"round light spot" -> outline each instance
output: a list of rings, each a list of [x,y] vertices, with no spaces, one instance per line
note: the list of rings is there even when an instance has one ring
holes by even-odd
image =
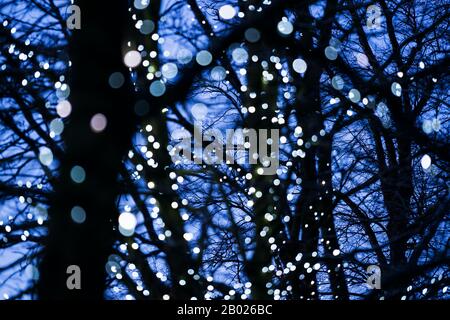
[[[53,154],[51,150],[49,148],[45,147],[41,147],[39,150],[39,160],[42,164],[46,166],[50,166],[53,161]]]
[[[432,160],[430,156],[426,154],[422,157],[421,161],[421,165],[424,170],[425,170],[429,169],[432,163]]]
[[[325,48],[325,56],[330,60],[336,60],[338,55],[338,52],[335,47],[329,46]]]
[[[176,64],[172,63],[167,63],[162,66],[161,71],[163,76],[168,79],[172,79],[176,77],[178,72],[178,68]]]
[[[212,61],[212,56],[210,52],[206,50],[201,50],[201,51],[197,53],[196,58],[197,63],[202,66],[206,66],[210,64]]]
[[[356,89],[351,89],[349,92],[348,96],[350,100],[354,103],[358,103],[360,101],[361,97],[360,92]]]
[[[119,88],[124,84],[125,80],[125,79],[121,72],[115,72],[111,74],[108,81],[110,86],[115,89]]]
[[[391,91],[395,96],[400,97],[402,93],[402,88],[400,84],[396,82],[393,82],[391,86]]]
[[[147,8],[147,7],[149,4],[150,0],[134,0],[134,7],[139,10],[143,10],[143,9]]]
[[[191,241],[193,238],[193,234],[191,233],[184,233],[183,238],[187,241]]]
[[[79,224],[83,223],[86,219],[86,214],[85,210],[81,207],[80,206],[76,206],[72,208],[71,213],[71,217],[74,222]]]
[[[255,43],[259,41],[261,37],[259,30],[258,30],[254,28],[250,28],[245,31],[245,38],[248,42],[253,43]]]
[[[233,6],[229,5],[223,5],[219,10],[219,16],[223,19],[228,20],[234,18],[235,14],[236,16],[236,11]]]
[[[55,118],[57,119],[53,119],[50,123],[50,129],[55,135],[59,135],[63,132],[64,128],[64,125],[63,121],[59,118]]]
[[[119,224],[119,230],[123,236],[131,236],[134,232],[135,228],[137,224],[137,220],[134,214],[133,214],[129,212],[125,212],[121,213],[118,220]]]
[[[283,35],[288,35],[292,33],[293,31],[293,27],[292,23],[287,20],[287,18],[283,18],[282,21],[279,22],[277,26],[278,31]]]
[[[77,165],[72,168],[70,174],[72,180],[76,183],[81,183],[85,181],[86,175],[85,171],[83,167]]]
[[[334,89],[338,90],[342,90],[344,86],[345,82],[344,82],[343,78],[338,75],[332,78],[332,85]]]
[[[211,78],[215,81],[221,81],[225,80],[226,76],[226,71],[223,67],[219,66],[215,66],[211,71]]]
[[[140,32],[145,35],[147,35],[153,32],[155,27],[155,25],[152,20],[144,20],[140,28]]]
[[[138,66],[141,62],[142,58],[141,59],[141,55],[138,51],[134,50],[130,50],[132,51],[127,52],[124,57],[124,62],[126,66],[130,68],[134,68]]]
[[[433,128],[432,121],[430,120],[424,120],[422,125],[422,129],[426,134],[430,134],[433,130]]]
[[[97,114],[96,114],[92,117],[90,122],[90,126],[93,131],[97,133],[101,132],[106,128],[107,124],[107,120],[106,116],[100,113],[99,113]]]
[[[164,83],[160,80],[157,80],[153,82],[152,83],[150,86],[150,92],[153,96],[158,97],[162,96],[165,92],[166,91],[166,87]]]
[[[293,61],[293,68],[295,72],[300,73],[304,73],[307,69],[307,65],[305,61],[303,59],[299,58]]]
[[[134,214],[133,214],[129,212],[124,212],[120,214],[119,219],[119,223],[122,228],[130,230],[135,228],[137,224],[137,220]]]
[[[340,50],[342,44],[341,41],[333,37],[333,38],[330,39],[329,44],[329,45],[333,47],[337,50]]]
[[[177,61],[182,64],[187,64],[192,60],[193,56],[192,52],[186,49],[182,49],[177,52]]]
[[[70,94],[70,88],[67,84],[63,84],[61,87],[56,90],[56,96],[57,96],[59,100],[64,100],[68,98]]]
[[[61,117],[64,118],[69,116],[72,110],[72,107],[69,101],[65,100],[62,100],[57,104],[56,109],[57,114]]]
[[[196,120],[203,120],[206,116],[208,112],[207,106],[201,103],[196,103],[198,104],[194,104],[191,109],[192,114]]]
[[[233,61],[237,64],[243,64],[247,62],[248,58],[248,54],[246,50],[245,49],[238,47],[240,48],[237,48],[232,51],[232,55]]]

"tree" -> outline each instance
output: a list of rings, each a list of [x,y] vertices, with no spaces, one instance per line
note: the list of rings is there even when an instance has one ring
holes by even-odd
[[[176,299],[445,299],[448,281],[448,119],[446,80],[448,14],[445,2],[336,0],[324,1],[176,1],[134,1],[128,11],[125,4],[108,4],[108,19],[103,2],[80,1],[82,19],[81,30],[66,30],[65,4],[58,7],[51,1],[34,1],[30,8],[6,2],[2,5],[1,47],[2,155],[1,203],[10,217],[0,227],[5,253],[17,249],[20,257],[9,256],[0,270],[0,279],[6,286],[19,278],[24,261],[40,266],[40,275],[31,266],[35,280],[25,283],[24,289],[11,293],[12,298],[36,296],[45,299]],[[68,265],[81,266],[82,290],[68,290],[66,284]],[[381,291],[367,288],[368,266],[376,266],[381,272]],[[228,148],[225,130],[236,129],[233,151]],[[266,130],[273,135],[252,141],[252,133]],[[275,160],[280,163],[275,174],[268,174],[268,164]],[[32,11],[39,13],[33,22],[18,14]],[[227,161],[213,162],[226,149]],[[191,146],[192,159],[179,148]],[[208,139],[198,142],[200,130]],[[271,151],[263,155],[262,144]]]

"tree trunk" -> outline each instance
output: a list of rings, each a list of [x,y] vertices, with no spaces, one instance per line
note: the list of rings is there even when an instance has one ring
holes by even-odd
[[[74,30],[69,49],[71,64],[70,81],[72,112],[63,135],[65,152],[60,164],[60,175],[53,194],[49,211],[49,234],[40,268],[40,278],[38,286],[38,292],[41,299],[103,299],[106,281],[105,263],[114,243],[114,227],[118,218],[117,198],[119,191],[118,177],[122,159],[130,147],[135,124],[133,113],[133,90],[127,76],[128,71],[123,63],[123,58],[126,41],[125,34],[128,13],[126,1],[82,0],[77,3],[81,9],[81,30]],[[81,289],[69,289],[65,283],[68,277],[67,268],[71,265],[77,265],[81,270]],[[97,133],[92,130],[90,123],[93,116],[100,113],[107,118],[107,125],[104,131]],[[118,89],[110,88],[108,80],[113,72],[121,72],[125,79],[125,84]],[[76,223],[71,217],[71,209],[76,206],[82,207],[87,216],[83,223]],[[81,182],[80,168],[74,171],[75,166],[81,167],[85,172],[85,179]]]

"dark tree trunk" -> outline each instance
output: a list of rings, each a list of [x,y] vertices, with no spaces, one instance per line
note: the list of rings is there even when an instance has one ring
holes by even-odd
[[[118,176],[123,157],[129,149],[135,125],[133,113],[133,89],[128,79],[120,89],[112,89],[107,81],[113,72],[121,72],[127,80],[127,70],[123,62],[124,51],[127,39],[124,34],[128,18],[127,1],[82,0],[75,3],[81,7],[81,30],[74,30],[69,49],[69,53],[72,63],[70,78],[72,113],[67,123],[63,136],[65,147],[65,152],[60,164],[60,173],[51,202],[49,213],[49,234],[40,268],[40,278],[38,286],[38,292],[41,299],[103,299],[106,280],[105,263],[114,243],[114,229],[118,215],[118,209],[116,203],[119,192]],[[69,290],[66,285],[66,281],[69,276],[66,272],[69,265],[78,265],[81,270],[81,290]],[[91,117],[100,112],[107,118],[107,126],[103,132],[95,133],[90,126]],[[81,206],[86,211],[86,220],[82,223],[75,223],[71,217],[71,209],[75,206]],[[81,166],[87,175],[82,183],[75,183],[71,177],[71,171],[74,166]]]
[[[333,213],[333,205],[332,196],[333,192],[332,179],[332,141],[331,137],[328,135],[321,139],[318,155],[318,163],[320,192],[321,196],[320,204],[322,216],[320,222],[321,231],[324,241],[324,247],[325,253],[331,258],[327,261],[327,265],[329,272],[330,285],[334,298],[338,300],[349,300],[349,294],[346,282],[343,266],[343,260],[339,256],[334,256],[333,251],[340,248],[336,231]]]
[[[312,256],[312,252],[317,252],[318,248],[319,225],[317,213],[319,209],[317,175],[317,148],[316,143],[311,139],[315,135],[318,137],[319,132],[322,127],[320,115],[318,113],[320,106],[320,89],[319,91],[320,78],[322,71],[320,65],[311,57],[306,57],[308,68],[305,74],[302,86],[297,98],[298,100],[297,117],[299,125],[303,128],[303,136],[305,157],[300,160],[301,193],[297,203],[291,231],[293,239],[299,239],[299,249],[303,254],[303,258],[300,265],[303,267],[308,262],[312,268],[315,260]],[[293,288],[294,297],[298,295],[301,298],[318,299],[316,270],[312,269],[307,273],[308,268],[298,268],[298,271],[292,276],[294,277],[302,273],[304,277],[299,288]],[[297,253],[293,252],[295,258]]]

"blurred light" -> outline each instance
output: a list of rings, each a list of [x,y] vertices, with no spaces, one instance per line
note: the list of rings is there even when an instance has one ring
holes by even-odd
[[[62,100],[57,104],[56,109],[58,115],[63,118],[67,117],[71,114],[72,108],[72,107],[69,101],[65,100]]]
[[[247,62],[248,58],[248,54],[246,50],[242,48],[237,48],[232,51],[232,57],[234,62],[238,64],[243,64]]]
[[[107,119],[104,114],[99,113],[97,114],[96,114],[91,118],[90,125],[92,130],[97,133],[101,132],[106,128],[107,124]]]
[[[80,166],[74,166],[71,170],[70,175],[72,180],[76,183],[81,183],[85,181],[86,175],[85,170]]]
[[[162,96],[165,92],[166,91],[166,87],[164,83],[161,80],[157,80],[153,82],[152,83],[150,86],[150,92],[153,96],[158,97]]]
[[[210,64],[212,61],[212,56],[210,52],[206,50],[201,50],[201,51],[197,53],[196,58],[197,63],[202,66],[206,66]]]
[[[137,224],[137,220],[134,214],[133,214],[129,212],[125,212],[121,213],[118,220],[119,222],[119,230],[123,236],[131,236],[134,232],[135,228]]]
[[[172,63],[167,63],[162,66],[161,71],[163,76],[168,79],[172,79],[176,77],[178,72],[178,68],[176,64]]]
[[[41,147],[39,150],[39,159],[42,164],[46,166],[50,166],[53,161],[53,154],[51,150],[49,148],[45,147]]]
[[[121,87],[124,84],[125,80],[125,79],[121,72],[115,72],[111,74],[109,78],[109,84],[112,88],[117,89]]]
[[[299,58],[293,61],[293,68],[295,72],[300,73],[304,73],[307,69],[307,65],[305,61],[303,59]]]
[[[286,17],[283,17],[282,21],[279,22],[277,26],[278,31],[283,35],[288,35],[292,33],[293,31],[293,27],[292,23],[288,21]]]
[[[424,170],[425,170],[429,169],[432,163],[431,157],[429,155],[425,154],[422,158],[421,161],[421,165]]]
[[[141,62],[141,55],[138,51],[134,50],[127,52],[124,57],[124,62],[127,67],[134,68],[138,66]]]
[[[86,213],[84,209],[82,207],[78,206],[74,206],[71,211],[71,217],[74,222],[79,224],[83,223],[86,219]]]
[[[224,5],[219,9],[219,13],[220,17],[226,20],[232,19],[236,15],[236,11],[233,6],[229,5]]]

